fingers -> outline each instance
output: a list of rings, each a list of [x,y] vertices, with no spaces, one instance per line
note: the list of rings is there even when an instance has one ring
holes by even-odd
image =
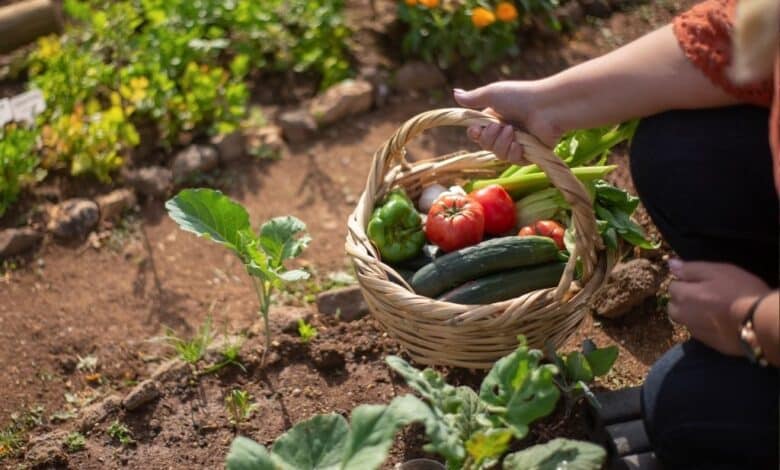
[[[493,152],[499,159],[507,159],[510,147],[514,139],[514,132],[512,126],[503,126],[496,137],[493,147]]]
[[[467,130],[467,134],[470,139],[478,144],[484,149],[493,152],[498,158],[506,160],[514,164],[525,164],[529,163],[524,159],[524,151],[523,146],[514,141],[514,129],[512,126],[499,124],[491,124],[486,126],[476,125],[470,126]]]
[[[460,89],[454,89],[454,99],[460,106],[476,109],[488,107],[492,98],[492,88],[488,85],[473,90],[467,91]]]
[[[508,161],[514,164],[521,165],[529,163],[524,159],[524,154],[522,145],[512,141],[507,156]]]
[[[694,261],[684,261],[678,258],[673,258],[668,261],[669,271],[676,277],[681,280],[692,282],[702,281],[710,278],[713,271],[717,269],[722,263]]]

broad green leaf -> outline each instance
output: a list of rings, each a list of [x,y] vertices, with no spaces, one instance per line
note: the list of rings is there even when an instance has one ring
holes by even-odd
[[[308,279],[310,276],[308,272],[304,270],[300,269],[293,270],[285,271],[277,275],[280,279],[286,282],[292,282],[304,280]]]
[[[585,357],[594,376],[598,377],[606,374],[609,372],[618,356],[618,347],[613,345],[608,347],[596,349],[585,353]]]
[[[590,382],[594,379],[594,375],[588,362],[583,354],[577,351],[568,353],[565,359],[565,365],[566,367],[565,372],[568,378],[571,382],[582,381],[586,383]]]
[[[241,205],[227,197],[219,191],[208,189],[188,189],[182,191],[173,198],[167,201],[165,205],[170,217],[183,229],[199,236],[206,237],[229,248],[241,256],[243,249],[241,233],[251,233],[248,213]]]
[[[395,398],[389,405],[361,405],[352,411],[350,428],[344,452],[341,470],[369,470],[379,468],[387,457],[388,452],[393,443],[395,434],[399,428],[415,421],[425,421],[430,418],[430,411],[427,405],[411,394]]]
[[[274,461],[279,461],[292,470],[336,470],[340,468],[346,445],[349,428],[345,419],[337,414],[328,414],[326,415],[317,415],[310,419],[299,423],[277,439],[273,446]]]
[[[275,217],[268,221],[261,226],[259,239],[262,247],[272,260],[271,265],[276,268],[280,266],[284,260],[297,257],[309,243],[311,239],[306,233],[306,226],[304,222],[292,216]]]
[[[226,464],[227,470],[276,470],[270,455],[265,447],[252,440],[242,436],[237,436],[232,443],[227,458]]]
[[[486,463],[498,458],[508,449],[513,433],[508,429],[505,428],[501,429],[492,429],[474,434],[466,443],[466,449],[473,460],[478,464]]]
[[[537,445],[509,455],[503,461],[503,470],[596,470],[600,469],[606,456],[604,449],[599,446],[589,442],[571,440],[558,438],[544,444]]]

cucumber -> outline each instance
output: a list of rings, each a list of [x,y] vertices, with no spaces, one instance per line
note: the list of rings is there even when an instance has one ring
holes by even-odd
[[[556,262],[534,266],[519,268],[494,274],[468,282],[438,297],[439,300],[455,303],[473,305],[482,305],[511,299],[538,289],[553,287],[557,285],[564,270],[566,263]]]
[[[546,237],[534,236],[525,237],[509,236],[487,240],[475,245],[451,252],[437,258],[417,271],[409,284],[416,293],[433,298],[448,290],[467,282],[494,273],[510,269],[553,261],[557,259],[558,249],[552,239]]]

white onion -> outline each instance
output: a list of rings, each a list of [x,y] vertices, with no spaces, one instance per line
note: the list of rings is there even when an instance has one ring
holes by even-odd
[[[422,213],[426,213],[429,211],[434,202],[442,193],[447,192],[447,188],[441,185],[437,184],[433,184],[425,188],[422,192],[418,202],[418,207]]]

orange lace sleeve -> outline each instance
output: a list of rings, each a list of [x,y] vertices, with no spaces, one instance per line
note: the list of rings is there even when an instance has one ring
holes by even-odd
[[[726,72],[731,60],[732,45],[731,34],[736,5],[736,0],[708,0],[696,5],[673,20],[674,33],[683,51],[689,60],[718,86],[744,102],[764,106],[770,106],[772,100],[773,82],[769,79],[749,85],[737,85],[731,82]]]

